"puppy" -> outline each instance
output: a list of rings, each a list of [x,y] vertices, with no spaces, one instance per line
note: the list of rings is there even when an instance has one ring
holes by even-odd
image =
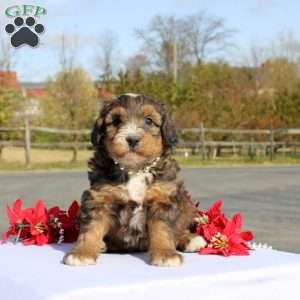
[[[196,211],[190,200],[182,182],[178,178],[179,167],[176,162],[171,156],[171,151],[177,142],[176,132],[164,105],[144,95],[125,94],[104,105],[94,126],[91,136],[92,143],[95,149],[94,156],[89,162],[90,172],[89,171],[90,189],[83,193],[81,201],[80,220],[80,234],[74,248],[64,256],[64,263],[69,265],[80,266],[95,264],[100,252],[123,252],[148,251],[151,264],[159,266],[177,266],[183,263],[182,255],[175,250],[193,252],[206,245],[204,239],[190,231]]]

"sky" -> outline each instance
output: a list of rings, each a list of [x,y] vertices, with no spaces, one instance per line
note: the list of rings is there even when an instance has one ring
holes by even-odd
[[[208,15],[223,18],[227,27],[235,30],[234,41],[237,47],[228,59],[236,60],[240,56],[244,55],[251,45],[269,45],[281,32],[292,32],[295,38],[300,40],[300,1],[294,0],[155,0],[148,1],[136,0],[64,0],[17,1],[0,0],[0,40],[9,41],[9,37],[3,28],[14,19],[5,16],[5,10],[8,6],[27,4],[38,5],[47,9],[47,15],[38,18],[38,22],[45,26],[45,31],[40,37],[40,45],[35,48],[24,46],[12,50],[16,61],[14,68],[17,72],[20,81],[42,81],[54,76],[59,69],[59,37],[63,34],[70,37],[77,36],[78,48],[76,54],[76,64],[84,66],[94,79],[99,75],[100,71],[96,64],[97,48],[101,35],[107,30],[114,32],[118,38],[118,65],[130,55],[139,51],[141,45],[134,34],[134,28],[145,28],[155,15],[174,15],[179,17],[197,13],[205,9]]]

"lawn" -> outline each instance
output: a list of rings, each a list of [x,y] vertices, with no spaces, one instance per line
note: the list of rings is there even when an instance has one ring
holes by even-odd
[[[8,147],[3,149],[2,158],[0,162],[0,170],[5,171],[9,170],[13,171],[24,170],[47,170],[86,169],[87,167],[87,161],[92,155],[92,151],[82,150],[78,152],[78,162],[71,162],[72,158],[72,151],[68,150],[61,150],[33,149],[31,154],[32,162],[30,167],[25,167],[24,156],[24,148],[10,148]],[[278,165],[289,165],[300,164],[300,156],[295,156],[279,155],[272,161],[267,158],[256,158],[252,159],[245,157],[234,157],[218,158],[214,160],[209,160],[203,161],[200,155],[191,155],[187,157],[180,155],[174,155],[174,156],[182,167],[216,167],[220,166],[224,167],[228,166],[230,167],[234,166],[255,165],[267,166]]]

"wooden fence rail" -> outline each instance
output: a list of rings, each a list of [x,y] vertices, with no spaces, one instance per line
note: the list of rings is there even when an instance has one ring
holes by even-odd
[[[263,149],[263,151],[268,153],[270,160],[274,158],[275,153],[277,149],[291,148],[296,149],[300,146],[300,142],[293,142],[279,141],[279,137],[300,135],[300,129],[296,128],[285,128],[273,129],[271,126],[270,129],[233,129],[211,128],[205,128],[203,123],[200,123],[199,127],[195,128],[184,128],[179,130],[180,136],[187,136],[192,133],[195,141],[189,141],[181,138],[178,147],[182,149],[190,149],[199,151],[203,160],[207,159],[211,151],[215,153],[216,149],[233,149],[234,154],[239,149],[247,148],[250,152],[254,149]],[[25,162],[28,167],[31,162],[31,148],[48,149],[72,149],[76,159],[78,149],[91,149],[90,142],[65,142],[43,143],[36,143],[32,141],[32,135],[36,133],[41,133],[72,136],[87,136],[91,133],[90,129],[73,130],[53,128],[30,126],[29,121],[25,119],[23,127],[14,128],[10,127],[0,127],[0,155],[4,147],[24,147],[25,151]],[[218,134],[230,136],[251,135],[246,141],[233,141],[224,140],[226,141],[211,140],[207,139],[207,134]],[[1,133],[17,133],[22,133],[23,140],[1,140]],[[253,137],[258,135],[266,137],[266,141],[255,141]],[[215,158],[215,154],[211,155]]]
[[[202,131],[208,133],[216,133],[223,134],[221,133],[234,134],[251,134],[249,135],[264,134],[269,135],[272,131],[277,134],[277,133],[291,135],[300,135],[300,129],[286,129],[282,128],[278,129],[232,129],[209,128],[203,128],[203,130],[201,130],[201,127],[197,128],[186,128],[180,129],[180,132],[184,133],[188,133],[192,132],[195,133],[199,133]]]

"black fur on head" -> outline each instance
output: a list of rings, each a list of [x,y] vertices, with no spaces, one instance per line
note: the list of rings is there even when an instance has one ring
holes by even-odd
[[[95,122],[94,125],[93,129],[91,133],[91,142],[94,147],[100,146],[98,145],[102,144],[102,140],[104,136],[105,132],[105,128],[104,119],[107,114],[111,109],[113,106],[113,102],[108,102],[104,104],[100,111],[99,116]]]

